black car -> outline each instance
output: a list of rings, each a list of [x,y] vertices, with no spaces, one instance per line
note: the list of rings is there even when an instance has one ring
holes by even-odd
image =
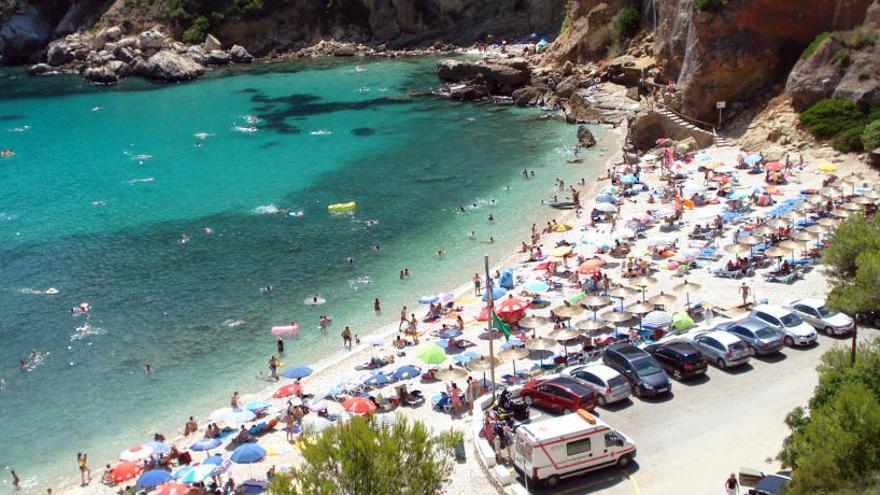
[[[630,344],[621,343],[608,346],[603,355],[603,360],[606,365],[618,371],[630,382],[633,392],[637,397],[656,396],[671,391],[671,380],[654,358],[644,351]]]
[[[761,479],[754,488],[748,491],[748,495],[779,495],[785,492],[786,489],[791,480],[789,476],[778,474],[770,474]]]
[[[676,380],[680,381],[707,372],[708,359],[693,345],[684,341],[671,341],[669,342],[653,344],[646,347],[645,351],[653,357],[662,368]]]

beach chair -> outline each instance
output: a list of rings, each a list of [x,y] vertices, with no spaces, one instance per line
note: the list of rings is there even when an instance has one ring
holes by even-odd
[[[721,278],[738,279],[743,276],[743,272],[740,270],[728,270],[721,268],[723,269],[710,269],[710,273],[717,277]]]
[[[449,414],[451,414],[452,408],[451,400],[447,394],[444,391],[443,393],[436,395],[432,397],[432,403],[434,410],[435,410]]]
[[[380,394],[375,397],[375,402],[382,411],[387,412],[391,411],[395,409],[395,405],[391,401]]]
[[[792,283],[799,278],[800,274],[796,271],[792,271],[792,272],[786,275],[780,275],[766,274],[771,276],[767,277],[767,279],[769,282],[786,284],[787,285]]]

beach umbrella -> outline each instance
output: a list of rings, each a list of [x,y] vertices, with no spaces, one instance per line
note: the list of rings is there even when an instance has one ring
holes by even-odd
[[[425,295],[418,299],[418,302],[424,304],[429,304],[437,302],[439,299],[439,297],[435,295]]]
[[[246,423],[255,419],[255,414],[251,411],[244,409],[233,409],[228,407],[219,409],[211,413],[210,417],[213,421],[231,423]]]
[[[751,194],[744,191],[734,191],[734,192],[727,196],[727,199],[732,201],[744,199],[749,197],[750,195]]]
[[[764,254],[771,257],[783,257],[789,254],[790,250],[784,248],[780,246],[774,246],[764,251]]]
[[[399,368],[392,373],[392,377],[397,380],[403,380],[412,378],[417,377],[421,375],[421,369],[415,366],[411,365],[404,365]]]
[[[797,240],[804,242],[809,242],[817,239],[818,235],[810,232],[804,231],[799,231],[792,234],[791,238]],[[820,225],[826,225],[821,223],[820,223]],[[826,220],[825,218],[821,220]]]
[[[304,433],[311,434],[319,434],[331,426],[332,426],[332,422],[326,418],[315,414],[308,414],[303,417],[302,422],[302,428]]]
[[[168,481],[171,479],[171,474],[167,471],[159,469],[154,469],[144,473],[137,479],[137,487],[150,489]]]
[[[446,355],[443,349],[433,342],[425,342],[420,344],[413,350],[416,357],[426,363],[433,364],[439,364],[446,360]]]
[[[748,235],[750,236],[744,236],[737,239],[736,243],[746,246],[753,246],[763,244],[762,240],[754,236]]]
[[[665,305],[670,304],[676,301],[677,297],[673,295],[667,294],[661,292],[660,294],[653,296],[648,300],[653,303],[659,305]]]
[[[393,382],[394,380],[386,375],[384,372],[380,371],[375,373],[370,377],[363,381],[364,384],[370,386],[383,386]]]
[[[767,162],[763,167],[765,171],[779,171],[784,169],[784,164],[778,161]]]
[[[860,205],[864,205],[873,204],[877,202],[877,199],[866,196],[859,196],[852,200],[855,203]]]
[[[368,415],[377,409],[376,404],[371,400],[365,397],[353,397],[344,401],[342,405],[345,410],[352,413],[360,415]]]
[[[249,479],[241,483],[238,488],[243,494],[248,495],[255,495],[266,492],[268,488],[268,482],[260,480],[253,479]]]
[[[472,360],[480,358],[480,354],[472,351],[468,351],[463,353],[452,356],[456,363],[461,364],[466,364]]]
[[[829,232],[829,228],[822,225],[816,224],[818,225],[813,225],[806,228],[805,230],[808,232],[819,235],[828,233]]]
[[[526,348],[535,351],[552,351],[558,345],[556,341],[548,338],[533,338],[526,341],[525,344]]]
[[[841,208],[848,211],[859,211],[865,208],[861,205],[853,202],[849,202],[840,206],[840,209]]]
[[[617,207],[611,203],[607,203],[599,202],[593,208],[599,211],[606,213],[613,213],[617,211]]]
[[[245,409],[251,411],[255,412],[261,409],[267,409],[271,407],[271,403],[264,401],[251,401],[244,406]]]
[[[595,319],[580,320],[575,326],[578,330],[591,331],[600,330],[605,328],[608,326],[605,322]]]
[[[513,366],[513,373],[516,374],[515,360],[527,357],[529,354],[529,350],[524,348],[516,348],[513,347],[503,350],[498,353],[498,356],[503,359],[508,359],[512,362]]]
[[[833,172],[837,170],[837,166],[829,162],[825,162],[818,165],[817,169],[822,172],[829,172],[827,173]]]
[[[625,286],[620,286],[609,291],[608,295],[612,297],[619,298],[623,299],[632,295],[636,292],[635,290]]]
[[[584,310],[582,307],[575,305],[563,305],[552,309],[553,314],[560,318],[572,318],[578,316],[584,312]]]
[[[503,300],[500,304],[496,306],[495,311],[499,316],[506,316],[513,315],[524,312],[529,306],[531,304],[512,297],[510,297]]]
[[[177,482],[190,484],[201,482],[208,478],[212,477],[218,471],[218,466],[214,464],[202,464],[194,466],[186,466],[180,469],[172,476]]]
[[[725,251],[732,254],[740,254],[748,252],[751,252],[752,247],[747,245],[741,244],[732,244],[724,247]]]
[[[394,413],[389,412],[385,413],[380,413],[375,415],[371,418],[371,422],[375,427],[380,428],[387,428],[392,426],[397,423],[397,415]]]
[[[689,307],[690,303],[689,296],[690,292],[696,291],[700,289],[701,285],[696,283],[690,282],[686,279],[683,283],[678,284],[673,287],[673,290],[678,291],[682,291],[686,292],[687,304]]]
[[[451,328],[443,331],[439,336],[443,339],[448,339],[455,338],[462,335],[462,330],[457,328]]]
[[[190,446],[190,450],[197,451],[208,451],[216,448],[220,446],[222,442],[216,438],[205,438],[196,442]]]
[[[539,327],[544,326],[549,324],[549,320],[545,317],[541,316],[531,316],[520,319],[517,323],[520,327],[530,329],[534,329]]]
[[[270,329],[270,332],[272,335],[279,336],[287,335],[292,336],[297,334],[299,330],[299,325],[295,323],[291,325],[279,326],[275,326]]]
[[[624,175],[619,178],[620,182],[624,184],[633,184],[639,181],[638,180],[638,179],[635,175],[631,174],[626,174],[628,175]]]
[[[667,312],[663,311],[652,311],[644,316],[642,320],[643,323],[651,326],[658,327],[662,327],[667,326],[673,324],[674,319],[672,315]]]
[[[493,365],[497,367],[503,363],[502,359],[496,356],[494,358],[490,358],[488,355],[484,355],[472,360],[467,364],[467,368],[474,371],[481,371],[490,369]]]
[[[658,156],[653,154],[644,154],[640,159],[640,161],[644,162],[653,161],[658,159]]]
[[[171,448],[166,444],[161,442],[156,441],[152,441],[145,444],[143,444],[147,447],[151,448],[154,454],[164,454],[170,452]]]
[[[600,194],[594,199],[598,203],[606,203],[615,204],[617,199],[613,196],[609,194]]]
[[[272,456],[288,454],[293,452],[293,447],[289,443],[286,442],[275,445],[266,447],[267,456]],[[305,418],[310,416],[317,417],[322,417],[314,413],[314,415],[308,415],[303,418],[303,422],[305,422]]]
[[[593,274],[600,270],[600,268],[604,263],[603,259],[597,258],[591,258],[584,261],[579,267],[578,272],[582,274]]]
[[[754,228],[752,231],[753,234],[762,235],[769,235],[777,232],[777,229],[767,224]]]
[[[581,336],[577,330],[569,328],[559,328],[561,329],[555,330],[548,335],[548,338],[558,341],[566,341],[570,340],[575,339]]]
[[[126,461],[118,464],[111,469],[110,476],[111,481],[115,484],[123,483],[133,479],[141,473],[142,467],[140,463],[130,462]]]
[[[619,187],[609,184],[601,188],[601,192],[605,194],[614,194],[619,191]]]
[[[757,163],[758,163],[762,160],[762,156],[758,154],[752,154],[747,156],[744,160],[746,164],[753,165]]]
[[[363,341],[366,344],[375,347],[382,347],[386,344],[382,336],[376,335],[371,335],[364,338]]]
[[[637,302],[639,303],[632,304],[626,307],[626,311],[636,314],[645,314],[650,312],[655,309],[655,305],[647,302]]]
[[[833,227],[837,226],[840,222],[840,220],[835,218],[831,218],[825,217],[827,218],[821,218],[817,221],[817,225],[818,224],[825,227]],[[810,232],[802,231],[797,234],[803,234],[812,235],[812,239],[816,239],[816,236],[809,233]],[[811,240],[809,239],[799,239],[802,240]],[[793,238],[797,238],[795,235]]]
[[[531,293],[535,293],[539,294],[548,291],[550,287],[547,283],[540,280],[534,279],[526,281],[523,285],[523,289]]]
[[[119,458],[121,461],[134,462],[139,462],[152,456],[154,452],[151,447],[144,445],[139,445],[130,448],[120,453]]]
[[[564,246],[559,246],[551,250],[549,254],[551,256],[560,258],[565,257],[571,254],[573,249],[571,245],[562,245]]]
[[[234,463],[247,464],[258,462],[266,456],[266,451],[258,445],[254,443],[247,443],[241,445],[234,450],[230,458]]]
[[[836,209],[829,214],[833,217],[842,219],[847,218],[853,213],[844,209]],[[818,225],[815,225],[811,227],[815,227]]]
[[[635,277],[629,280],[629,285],[633,287],[646,287],[653,284],[657,284],[657,279],[653,277],[649,276],[638,276],[640,277]]]
[[[553,226],[552,230],[555,232],[565,232],[572,229],[572,226],[568,224],[560,223]]]
[[[300,378],[304,378],[312,374],[313,370],[309,367],[305,366],[297,366],[293,367],[287,368],[282,371],[281,375],[287,378],[295,379]]]
[[[616,311],[612,310],[606,312],[601,315],[602,319],[608,322],[615,323],[620,323],[625,322],[633,318],[633,314],[626,311]]]
[[[467,371],[461,368],[454,367],[450,365],[448,368],[444,368],[434,372],[434,376],[441,380],[450,380],[462,379],[468,376]]]
[[[579,302],[585,306],[592,307],[601,307],[606,305],[611,302],[609,297],[603,296],[596,296],[595,295],[586,297]]]
[[[496,286],[492,286],[491,290],[491,294],[494,301],[501,299],[505,295],[507,291],[500,287]],[[482,301],[488,301],[489,296],[488,291],[483,295]]]
[[[294,383],[290,383],[285,385],[278,388],[275,392],[272,397],[275,398],[283,398],[291,396],[295,394],[298,387],[301,391],[301,385]]]
[[[806,248],[806,243],[797,241],[792,239],[779,242],[778,246],[786,250],[802,250]]]
[[[151,495],[187,495],[188,491],[190,487],[181,483],[175,482],[171,482],[162,484],[156,487],[156,491]]]
[[[673,328],[678,329],[683,329],[693,327],[695,323],[691,316],[684,312],[677,312],[673,314]]]

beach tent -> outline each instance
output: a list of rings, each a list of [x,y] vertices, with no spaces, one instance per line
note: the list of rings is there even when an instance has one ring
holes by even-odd
[[[507,291],[501,287],[493,286],[492,289],[492,296],[493,300],[497,300],[504,296]],[[482,301],[488,301],[488,291],[484,295]]]
[[[513,270],[509,269],[505,269],[501,274],[498,282],[499,286],[505,289],[509,290],[514,287],[514,281]]]

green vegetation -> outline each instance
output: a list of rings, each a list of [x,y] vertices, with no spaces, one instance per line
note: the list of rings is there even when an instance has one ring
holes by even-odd
[[[832,63],[841,65],[845,67],[849,65],[850,61],[850,57],[849,50],[845,48],[841,48],[843,49],[838,50],[832,58]]]
[[[287,475],[275,475],[269,487],[269,492],[275,495],[324,494],[347,495],[371,494],[376,495],[406,495],[441,494],[452,471],[455,447],[463,441],[461,432],[451,431],[434,434],[423,423],[406,421],[402,416],[395,425],[385,428],[375,428],[362,418],[354,417],[349,423],[327,429],[314,440],[307,440],[302,451],[304,461]]]
[[[638,9],[632,5],[628,5],[621,10],[618,15],[615,22],[615,28],[619,38],[630,38],[636,34],[640,26],[640,14]]]
[[[694,3],[695,8],[701,11],[718,12],[724,5],[724,0],[694,0],[693,5]]]
[[[866,126],[861,137],[863,149],[870,152],[880,147],[880,120],[875,120]]]
[[[873,109],[869,112],[865,112],[856,107],[852,101],[844,99],[826,99],[818,102],[800,114],[800,122],[810,130],[812,134],[818,138],[832,140],[832,145],[836,150],[846,152],[855,152],[864,150],[865,140],[863,136],[869,124],[880,120],[880,108]],[[847,54],[847,64],[849,59]]]
[[[813,41],[805,48],[801,56],[802,59],[805,59],[809,57],[816,51],[823,41],[827,39],[832,34],[829,32],[824,32],[817,35]]]
[[[862,312],[868,310],[880,309],[880,292],[876,289],[880,281],[880,219],[867,221],[863,218],[850,218],[838,227],[823,257],[832,288],[828,300],[829,305],[835,309],[850,313]],[[878,377],[878,392],[880,392],[880,377]],[[871,126],[876,126],[876,121]]]
[[[809,403],[809,414],[802,408],[796,408],[786,417],[785,422],[791,431],[777,457],[785,467],[793,468],[792,481],[786,494],[791,495],[822,494],[871,494],[880,480],[880,338],[860,346],[855,366],[850,366],[849,351],[841,348],[832,349],[824,354],[818,367],[819,383]],[[852,235],[839,230],[835,237]],[[880,233],[875,226],[874,234]]]
[[[571,23],[571,16],[572,4],[573,0],[567,0],[566,5],[566,14],[563,20],[560,30],[560,34],[566,31],[570,27]]]

